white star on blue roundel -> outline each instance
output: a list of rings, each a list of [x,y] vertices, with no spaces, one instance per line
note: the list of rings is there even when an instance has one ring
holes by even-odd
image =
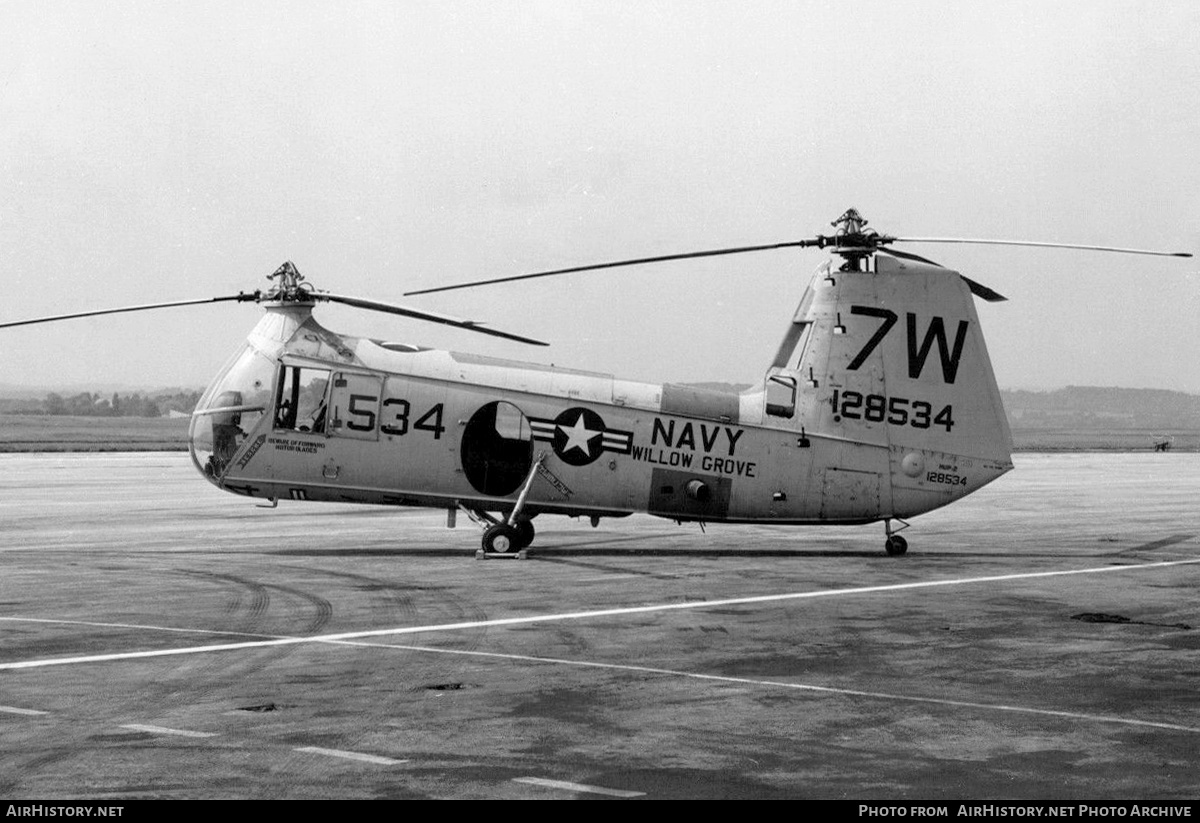
[[[556,417],[554,423],[553,450],[563,462],[576,466],[589,464],[599,457],[603,450],[602,439],[606,429],[604,422],[598,414],[588,409],[576,407],[565,411]]]

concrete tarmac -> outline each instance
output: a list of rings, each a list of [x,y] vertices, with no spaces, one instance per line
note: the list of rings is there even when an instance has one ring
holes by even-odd
[[[1195,752],[1200,748],[1200,454],[1017,454],[1015,471],[963,502],[913,520],[906,557],[884,556],[882,526],[827,528],[683,525],[643,516],[600,523],[541,517],[529,560],[475,560],[480,532],[464,518],[450,531],[441,512],[288,502],[269,510],[209,486],[181,453],[105,455],[0,455],[0,797],[7,799],[479,798],[612,799],[720,798],[1068,802],[1104,800],[1191,800],[1200,795]]]

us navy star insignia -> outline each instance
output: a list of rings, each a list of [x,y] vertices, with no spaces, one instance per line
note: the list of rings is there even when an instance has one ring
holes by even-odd
[[[629,431],[610,429],[598,413],[583,407],[572,407],[561,412],[554,419],[529,417],[534,440],[550,443],[556,456],[563,462],[572,466],[583,466],[594,462],[603,453],[630,454],[633,434]]]
[[[603,425],[597,430],[589,428],[586,424],[583,410],[581,409],[574,425],[568,427],[562,424],[557,424],[556,428],[567,436],[567,441],[561,450],[565,453],[573,449],[579,449],[590,460],[592,456],[590,442],[603,434]]]

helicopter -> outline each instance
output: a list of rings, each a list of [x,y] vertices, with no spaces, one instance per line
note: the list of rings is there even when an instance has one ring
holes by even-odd
[[[626,381],[604,374],[339,334],[320,325],[312,312],[325,301],[429,321],[531,345],[545,342],[441,314],[318,290],[288,261],[268,276],[272,287],[234,295],[133,306],[0,323],[2,328],[93,316],[222,302],[255,302],[265,314],[203,393],[191,417],[187,443],[199,474],[224,491],[265,500],[323,501],[444,508],[451,528],[460,510],[483,528],[479,557],[524,557],[535,536],[534,519],[542,514],[589,518],[590,522],[643,513],[683,522],[812,525],[884,523],[886,555],[905,555],[908,520],[976,492],[1012,469],[1012,438],[973,300],[1005,301],[991,289],[921,256],[889,248],[899,242],[989,243],[1188,257],[1189,253],[1052,243],[889,236],[875,232],[854,208],[833,221],[834,234],[774,244],[705,250],[595,264],[413,291],[411,295],[635,265],[793,247],[826,249],[843,262],[826,261],[817,268],[757,385],[736,393],[679,384]]]

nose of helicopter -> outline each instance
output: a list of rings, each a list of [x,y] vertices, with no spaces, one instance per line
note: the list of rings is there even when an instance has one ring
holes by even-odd
[[[218,485],[250,432],[256,428],[270,403],[272,376],[274,372],[274,360],[247,343],[217,375],[196,406],[189,428],[189,449],[195,466],[207,479]]]

